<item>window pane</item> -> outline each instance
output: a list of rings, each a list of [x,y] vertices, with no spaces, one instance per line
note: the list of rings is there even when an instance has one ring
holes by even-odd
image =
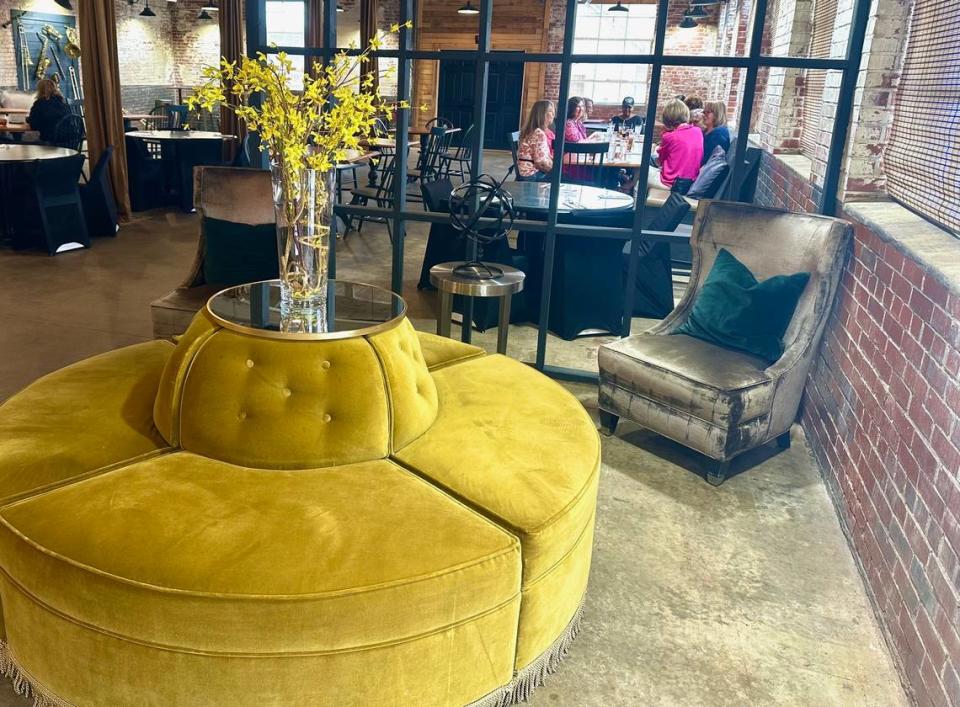
[[[574,42],[574,53],[583,54],[597,54],[597,40],[594,38],[589,38],[585,39],[577,38]]]

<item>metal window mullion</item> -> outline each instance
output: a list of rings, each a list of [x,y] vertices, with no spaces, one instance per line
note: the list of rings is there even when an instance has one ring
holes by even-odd
[[[321,47],[326,50],[337,45],[337,29],[336,2],[328,1],[323,4],[323,29],[321,35]],[[328,269],[329,277],[336,278],[337,221],[335,216],[330,223],[328,259]],[[327,65],[330,61],[332,55],[324,53],[323,64]],[[311,67],[307,65],[309,59],[305,58],[304,63],[305,72],[310,71]],[[327,101],[327,109],[333,106],[333,99]]]
[[[832,216],[836,214],[837,203],[837,192],[839,184],[839,177],[849,129],[857,80],[859,72],[871,4],[870,0],[856,0],[847,46],[847,50],[834,121],[833,132],[827,161],[819,213]]]
[[[556,230],[561,176],[565,145],[565,135],[566,103],[568,99],[572,69],[572,58],[578,0],[567,0],[564,28],[564,36],[557,110],[557,114],[561,121],[557,133],[555,145],[555,158],[550,180],[551,189],[547,217],[547,225],[544,237],[544,252],[540,312],[535,366],[539,370],[544,370],[553,274],[553,265],[557,235]]]
[[[394,162],[393,202],[392,207],[393,234],[392,243],[391,289],[402,297],[403,283],[405,233],[404,209],[407,197],[408,135],[411,109],[397,109],[396,116],[396,156]],[[414,0],[400,0],[400,17],[397,94],[398,103],[411,104],[412,67],[409,55],[412,48],[413,30],[404,25],[414,20]]]
[[[481,0],[480,6],[478,40],[478,49],[475,56],[480,63],[479,67],[475,67],[474,79],[473,148],[471,158],[471,177],[475,178],[483,173],[483,143],[485,135],[485,122],[488,85],[490,52],[492,39],[493,0]],[[475,301],[474,297],[466,297],[462,316],[461,339],[464,343],[471,343]],[[478,244],[471,239],[467,239],[467,260],[475,260],[478,254]],[[479,203],[470,204],[471,209],[478,208]]]
[[[621,328],[621,337],[629,336],[631,327],[635,294],[635,284],[638,267],[640,242],[645,211],[647,174],[649,169],[658,98],[663,64],[663,56],[669,0],[658,0],[654,47],[654,61],[648,86],[645,129],[643,137],[640,169],[635,178],[635,184],[638,196],[635,208],[626,281],[626,291]]]
[[[749,52],[750,61],[744,80],[743,98],[740,109],[737,133],[737,142],[733,172],[730,176],[730,189],[739,189],[745,176],[745,160],[749,137],[750,122],[752,115],[762,48],[762,41],[767,10],[768,0],[756,0]],[[739,191],[731,196],[739,197]]]

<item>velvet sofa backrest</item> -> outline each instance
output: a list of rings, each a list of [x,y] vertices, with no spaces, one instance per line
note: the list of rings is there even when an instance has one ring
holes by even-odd
[[[163,373],[154,408],[154,422],[168,443],[198,454],[240,465],[262,468],[315,468],[384,458],[423,434],[433,423],[439,410],[436,386],[426,366],[417,335],[406,318],[387,331],[352,339],[299,341],[265,338],[220,327],[203,309],[180,340]]]

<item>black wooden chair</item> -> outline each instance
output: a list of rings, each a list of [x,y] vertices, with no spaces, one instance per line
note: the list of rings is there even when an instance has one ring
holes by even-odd
[[[443,164],[441,158],[449,149],[450,140],[453,134],[449,132],[449,128],[442,126],[435,126],[430,128],[426,144],[422,149],[418,161],[418,168],[407,171],[408,183],[423,183],[437,180],[441,177]],[[412,190],[408,194],[408,198],[415,200],[421,200],[421,196]]]
[[[164,130],[168,129],[169,121],[168,107],[171,102],[157,99],[154,106],[149,112],[150,115],[158,117],[149,123],[157,130]]]
[[[80,186],[80,194],[89,235],[94,236],[115,236],[118,228],[117,208],[110,181],[108,166],[115,148],[110,144],[102,153],[89,178],[86,183]]]
[[[520,131],[514,131],[509,134],[514,172],[515,181],[529,181],[529,178],[523,177],[520,175],[519,168],[519,144],[521,133]]]
[[[54,129],[53,144],[59,147],[80,151],[82,147],[85,136],[85,132],[84,119],[78,115],[74,114],[69,114],[60,119],[57,123]]]
[[[609,143],[593,142],[565,143],[565,161],[563,167],[563,182],[603,187],[603,167],[605,158],[609,151]]]
[[[374,186],[358,186],[351,190],[352,197],[349,205],[374,205],[381,208],[389,208],[393,206],[396,153],[385,149],[381,151],[380,169],[379,173],[381,176],[378,184]],[[369,220],[381,223],[386,223],[388,234],[392,243],[392,229],[390,219],[366,216],[349,216],[347,222],[347,230],[344,234],[345,239],[348,232],[353,229],[353,218],[359,219],[355,230],[361,231],[365,221]]]
[[[85,159],[83,155],[78,154],[67,158],[36,160],[28,168],[31,185],[31,200],[35,203],[39,218],[19,231],[22,236],[37,234],[40,238],[34,238],[33,243],[44,245],[50,255],[56,254],[61,247],[67,244],[76,243],[84,247],[91,247],[79,190],[79,181]],[[31,244],[22,241],[17,245],[26,246]],[[30,213],[32,209],[26,209],[24,213]]]
[[[132,211],[142,211],[163,206],[167,201],[165,185],[165,170],[159,149],[155,151],[151,150],[148,141],[128,136],[125,141],[128,161],[128,185]],[[159,148],[159,142],[154,144]]]
[[[441,173],[444,177],[457,176],[463,181],[467,181],[471,173],[473,124],[461,134],[456,148],[449,149],[440,156],[441,166]],[[457,165],[456,169],[452,168],[455,163]]]

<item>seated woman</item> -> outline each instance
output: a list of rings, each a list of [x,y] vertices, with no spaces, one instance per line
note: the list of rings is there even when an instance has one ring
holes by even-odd
[[[32,130],[39,131],[41,142],[53,142],[55,135],[55,129],[60,120],[71,113],[56,83],[49,79],[40,79],[37,85],[36,99],[30,111],[27,122]]]
[[[690,111],[682,101],[675,99],[670,101],[664,106],[661,118],[664,129],[657,155],[660,167],[650,167],[648,174],[648,186],[652,188],[672,188],[677,179],[695,180],[702,162],[704,149],[704,140],[702,130],[689,123]]]
[[[536,102],[533,106],[521,134],[518,147],[518,180],[531,181],[542,181],[548,178],[553,167],[552,146],[552,132],[549,127],[555,118],[555,109],[552,101],[542,100]]]
[[[576,96],[571,96],[568,101],[564,131],[565,141],[574,143],[583,141],[587,139],[587,133],[583,122],[585,114],[585,103],[583,98]]]
[[[721,146],[725,152],[729,150],[731,141],[729,130],[726,125],[725,104],[720,101],[709,101],[704,105],[703,114],[703,122],[702,126],[705,132],[704,141],[703,164],[707,161],[716,147]]]
[[[704,103],[702,99],[696,96],[692,96],[682,99],[690,111],[690,117],[689,122],[692,124],[702,128],[702,124]]]
[[[623,99],[620,114],[613,117],[611,121],[615,130],[620,131],[624,130],[631,131],[643,124],[643,119],[639,116],[634,116],[632,113],[635,102],[633,97],[628,96]]]

